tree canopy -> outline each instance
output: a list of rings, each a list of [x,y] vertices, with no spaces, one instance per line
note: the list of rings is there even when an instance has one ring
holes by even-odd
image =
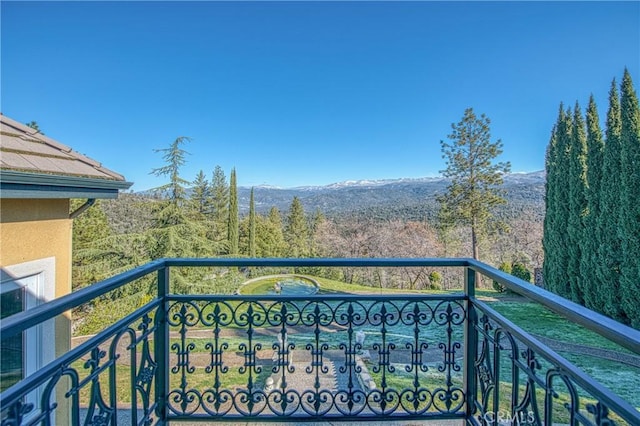
[[[184,136],[179,136],[168,148],[160,149],[155,149],[154,152],[162,153],[165,165],[161,167],[152,169],[151,174],[158,176],[168,176],[170,181],[156,189],[162,191],[167,191],[169,200],[174,204],[181,205],[186,196],[186,191],[185,187],[191,183],[182,178],[179,173],[180,168],[185,164],[185,157],[188,153],[180,146],[192,139]]]
[[[440,220],[470,227],[471,231],[472,253],[474,259],[479,259],[479,240],[497,224],[492,215],[494,208],[505,203],[504,194],[500,187],[503,182],[503,174],[510,172],[510,163],[494,161],[502,152],[502,144],[501,140],[491,141],[489,118],[483,114],[478,118],[471,108],[467,108],[460,122],[452,124],[452,133],[448,135],[449,142],[441,141],[442,155],[446,162],[447,168],[441,171],[444,177],[452,179],[446,192],[437,198],[441,210]]]
[[[627,324],[640,328],[640,269],[638,261],[640,257],[640,166],[640,110],[637,97],[629,74],[626,69],[620,87],[613,81],[611,86],[604,141],[600,130],[597,110],[592,96],[586,114],[586,124],[577,105],[572,115],[562,107],[549,145],[546,165],[547,173],[546,212],[544,231],[544,281],[548,289]]]

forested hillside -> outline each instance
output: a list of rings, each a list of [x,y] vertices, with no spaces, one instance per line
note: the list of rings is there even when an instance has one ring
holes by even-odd
[[[329,218],[351,216],[381,219],[434,220],[437,207],[436,196],[444,191],[447,185],[447,180],[439,178],[425,178],[423,179],[402,179],[387,181],[366,181],[362,183],[349,183],[315,187],[306,187],[283,189],[268,187],[255,187],[255,196],[256,210],[260,213],[266,213],[273,205],[283,212],[287,209],[294,196],[299,198],[307,211],[321,210]],[[508,204],[501,208],[501,213],[508,217],[516,216],[525,211],[541,218],[544,214],[544,188],[545,182],[544,171],[529,173],[513,173],[505,176],[504,188],[507,192]],[[240,213],[246,213],[249,209],[249,193],[251,188],[239,187]]]
[[[119,199],[100,202],[74,222],[74,287],[78,288],[159,257],[253,256],[262,257],[471,257],[469,230],[462,226],[443,227],[439,219],[439,203],[450,182],[442,178],[347,182],[325,186],[281,189],[270,187],[236,188],[236,171],[232,169],[230,181],[218,166],[209,182],[202,171],[193,182],[175,179],[155,192],[121,194]],[[640,186],[636,164],[638,156],[638,101],[628,73],[620,89],[613,83],[605,131],[601,131],[595,103],[591,99],[585,118],[578,104],[572,110],[561,107],[548,150],[547,172],[504,174],[503,185],[506,203],[491,212],[502,224],[484,231],[480,260],[509,271],[516,266],[527,277],[544,263],[545,286],[554,292],[629,324],[638,326],[637,255],[638,238],[637,201],[635,194]],[[376,275],[343,270],[340,279],[376,287],[427,288],[451,285],[444,271],[414,271],[414,276],[403,276],[398,270]],[[186,273],[176,277],[184,291],[210,290],[215,280],[216,291],[231,291],[244,277],[229,274],[223,286],[218,280]],[[176,156],[181,151],[173,145]]]
[[[286,189],[254,187],[254,202],[258,225],[258,234],[280,227],[279,233],[283,233],[288,220],[287,214],[295,198],[299,202],[310,225],[318,213],[329,225],[322,226],[323,252],[338,256],[363,256],[366,251],[355,249],[347,252],[336,247],[337,235],[331,236],[329,231],[348,233],[382,233],[382,229],[398,224],[427,226],[433,231],[436,242],[444,237],[437,235],[437,195],[443,192],[447,184],[446,180],[433,178],[334,185]],[[489,240],[491,244],[485,260],[497,265],[512,257],[525,259],[530,269],[542,264],[541,232],[544,213],[544,171],[524,174],[510,174],[505,177],[504,187],[507,192],[507,204],[498,208],[496,215],[509,224],[509,229],[496,232]],[[122,193],[117,200],[103,200],[91,215],[104,215],[109,235],[123,239],[127,236],[141,235],[155,227],[154,216],[166,200],[159,196],[148,193]],[[436,251],[411,254],[417,256],[468,256],[463,230],[458,230],[453,234],[458,236]],[[247,240],[251,188],[238,187],[240,228],[240,249]],[[221,217],[205,219],[221,248],[214,254],[225,255],[224,243],[227,239],[226,211]],[[261,256],[291,256],[284,248],[271,250],[263,241],[270,238],[258,236],[258,241],[263,247],[259,252]],[[410,255],[401,249],[380,251],[371,245],[366,252],[368,256],[393,256]],[[80,218],[76,227],[78,233],[86,219]]]
[[[404,180],[333,185],[325,187],[283,189],[267,188],[236,188],[235,169],[229,179],[217,166],[210,182],[202,172],[187,186],[176,179],[153,193],[125,193],[115,200],[102,200],[74,221],[73,286],[77,289],[161,257],[255,256],[260,257],[470,257],[470,243],[467,230],[461,227],[443,229],[438,226],[436,196],[445,190],[448,181],[442,179]],[[507,204],[495,213],[509,226],[493,230],[482,247],[483,260],[497,266],[503,263],[520,263],[530,270],[542,264],[542,224],[544,173],[506,175]],[[389,268],[384,271],[352,270],[311,271],[317,275],[375,287],[411,289],[447,288],[461,285],[459,276],[448,271],[423,268]],[[175,291],[186,293],[232,293],[247,277],[245,272],[234,270],[219,271],[179,269],[172,274],[172,285]],[[146,280],[105,298],[105,303],[98,303],[86,313],[76,313],[78,332],[95,330],[94,318],[107,319],[141,304],[154,284]],[[179,155],[179,139],[167,151],[166,156]],[[110,302],[114,297],[118,300],[117,309]]]

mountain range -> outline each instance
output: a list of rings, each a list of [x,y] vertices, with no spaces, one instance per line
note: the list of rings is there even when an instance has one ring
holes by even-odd
[[[436,195],[444,193],[450,181],[442,177],[413,179],[405,178],[396,179],[347,181],[323,186],[306,186],[291,188],[280,188],[269,186],[254,186],[254,199],[257,213],[267,214],[270,208],[276,206],[283,214],[288,211],[294,196],[299,198],[307,215],[319,210],[328,217],[356,216],[381,219],[400,218],[417,220],[432,219],[437,211]],[[544,201],[545,171],[526,173],[511,173],[505,175],[503,188],[506,192],[507,204],[500,208],[500,213],[509,216],[527,214],[533,219],[538,219],[544,216]],[[248,214],[251,187],[238,187],[239,206],[241,215]]]

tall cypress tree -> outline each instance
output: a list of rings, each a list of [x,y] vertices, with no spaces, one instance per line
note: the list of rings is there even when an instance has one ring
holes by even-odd
[[[543,268],[543,273],[545,286],[549,291],[557,292],[557,288],[556,283],[558,279],[558,259],[557,252],[559,247],[557,239],[558,232],[557,227],[557,197],[556,193],[558,189],[558,157],[559,159],[557,130],[563,118],[564,112],[564,106],[560,104],[558,119],[552,130],[550,141],[547,148],[545,160],[546,179],[545,184],[545,212],[543,238],[544,261]]]
[[[621,209],[619,235],[622,243],[621,274],[620,288],[621,292],[622,309],[629,322],[634,326],[640,328],[640,109],[629,71],[625,69],[621,86],[621,187]]]
[[[599,260],[597,264],[597,278],[599,282],[606,283],[607,288],[597,294],[596,305],[602,305],[600,311],[618,320],[624,320],[623,312],[619,303],[620,291],[620,275],[621,243],[618,233],[621,203],[620,182],[621,159],[620,154],[621,121],[620,104],[615,79],[612,83],[609,95],[609,106],[606,123],[606,140],[603,155],[603,162],[600,204],[600,213],[597,220],[598,254]]]
[[[569,184],[569,214],[567,224],[567,230],[568,266],[567,271],[569,280],[570,298],[577,303],[584,304],[583,284],[588,281],[588,277],[581,277],[581,258],[583,254],[581,249],[585,234],[583,221],[587,211],[587,202],[586,198],[587,186],[586,165],[587,145],[584,120],[579,106],[576,101],[573,117],[573,122],[569,152],[570,157],[568,178]]]
[[[587,213],[584,219],[584,226],[585,230],[581,246],[582,256],[580,265],[584,295],[585,306],[591,309],[600,310],[603,305],[598,293],[606,291],[606,284],[598,279],[597,270],[597,265],[599,261],[598,248],[597,220],[601,211],[600,204],[602,175],[604,148],[604,143],[599,121],[599,117],[593,94],[590,98],[586,116],[587,128],[587,191],[586,195],[587,203]]]
[[[229,200],[229,205],[228,234],[228,254],[233,256],[238,255],[239,249],[239,212],[238,205],[237,184],[235,167],[233,168],[230,175]]]
[[[254,197],[254,189],[252,186],[250,194],[249,224],[249,257],[256,257],[256,217]]]
[[[570,193],[569,186],[565,183],[570,175],[572,127],[571,112],[568,110],[560,114],[556,135],[557,141],[556,174],[557,178],[553,201],[555,205],[554,226],[555,232],[553,237],[555,246],[554,255],[554,272],[555,280],[551,285],[556,293],[564,297],[571,298],[571,291],[568,272],[570,260],[568,248],[569,240],[567,233],[570,214]]]

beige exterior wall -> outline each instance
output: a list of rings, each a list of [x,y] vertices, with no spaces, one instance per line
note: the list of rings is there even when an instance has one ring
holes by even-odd
[[[49,257],[56,257],[56,284],[55,297],[70,293],[71,289],[71,257],[72,235],[72,221],[69,217],[69,199],[54,200],[46,199],[42,200],[28,199],[2,199],[0,203],[0,267],[8,266]]]
[[[56,298],[71,292],[71,229],[73,222],[69,217],[69,200],[26,200],[4,199],[0,203],[0,266],[8,266],[48,257],[56,257]]]
[[[6,267],[27,262],[51,257],[55,257],[55,297],[59,297],[71,292],[72,221],[69,217],[70,199],[1,199],[0,204],[0,267]],[[70,312],[56,318],[55,327],[55,349],[56,357],[70,350],[71,332]],[[66,417],[65,411],[61,405],[57,411],[57,421],[63,421]],[[58,403],[63,402],[64,398],[58,397]]]

